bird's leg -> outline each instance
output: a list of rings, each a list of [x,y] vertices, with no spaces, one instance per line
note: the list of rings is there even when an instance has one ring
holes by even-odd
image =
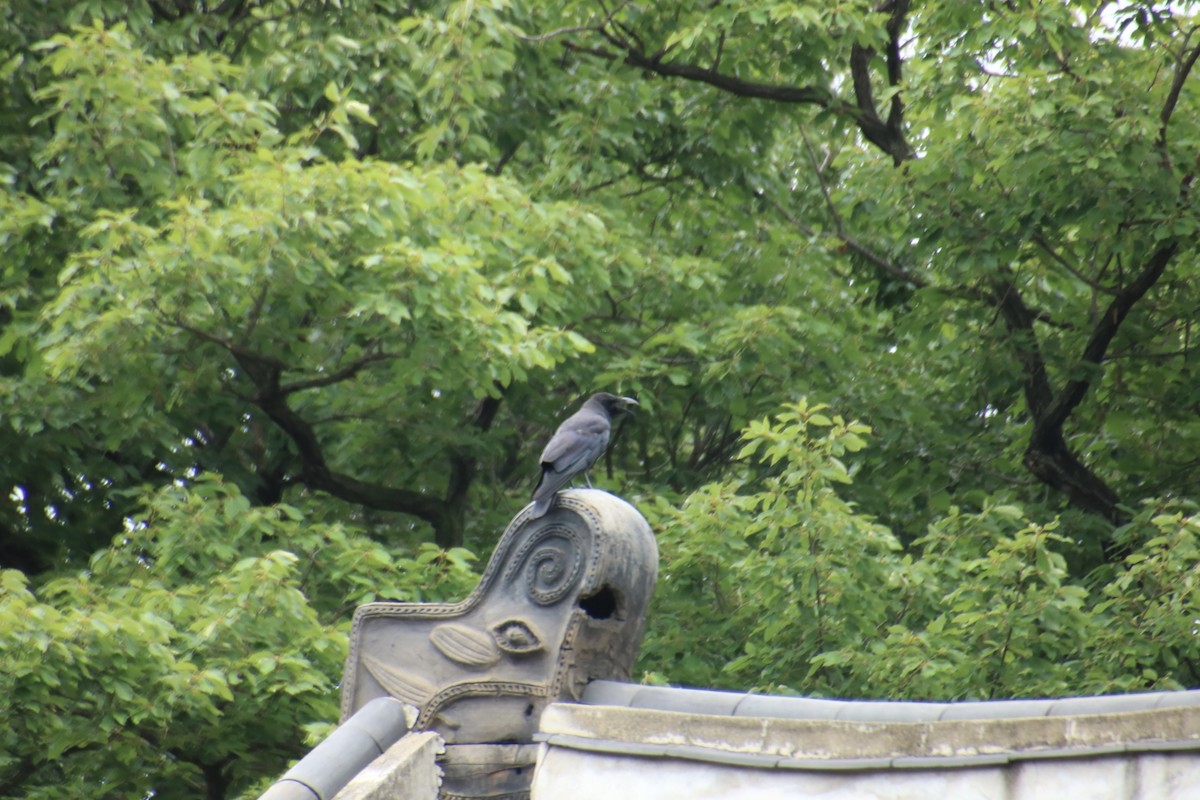
[[[589,489],[593,488],[590,482],[590,478],[587,472],[585,472],[584,475],[585,481]]]

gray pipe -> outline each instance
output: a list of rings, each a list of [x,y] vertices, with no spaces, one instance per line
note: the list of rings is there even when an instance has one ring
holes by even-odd
[[[330,800],[357,774],[409,731],[416,709],[390,697],[380,697],[369,702],[337,728],[260,796],[259,800]]]

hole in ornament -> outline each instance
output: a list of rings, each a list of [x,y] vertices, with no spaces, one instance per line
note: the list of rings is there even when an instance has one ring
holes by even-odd
[[[612,588],[606,585],[591,595],[580,599],[579,605],[590,618],[597,619],[610,619],[617,613],[617,597]]]

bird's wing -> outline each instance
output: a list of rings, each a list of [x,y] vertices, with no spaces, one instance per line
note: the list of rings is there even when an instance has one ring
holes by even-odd
[[[562,424],[544,449],[540,460],[544,468],[548,467],[558,473],[570,472],[574,473],[588,469],[603,452],[609,439],[610,425],[607,419],[593,415],[581,416],[577,414]]]
[[[607,445],[611,426],[609,418],[603,409],[597,411],[586,406],[561,424],[541,454],[542,474],[533,494],[534,503],[531,518],[539,518],[547,512],[556,493],[575,476],[591,467],[604,451]]]
[[[549,508],[554,496],[576,476],[590,468],[603,452],[609,437],[607,428],[600,430],[572,428],[558,431],[547,446],[542,458],[542,473],[533,494],[534,508],[532,518],[541,517]]]

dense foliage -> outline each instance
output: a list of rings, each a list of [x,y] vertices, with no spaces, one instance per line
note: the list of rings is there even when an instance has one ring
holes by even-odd
[[[0,15],[0,480],[0,707],[13,723],[0,737],[0,796],[250,795],[332,721],[349,613],[361,601],[462,596],[502,526],[527,499],[541,442],[583,395],[601,388],[638,396],[643,411],[619,425],[597,480],[637,504],[658,531],[663,564],[640,669],[648,680],[829,695],[936,699],[1049,695],[1200,686],[1197,362],[1192,331],[1200,302],[1194,174],[1200,162],[1200,113],[1192,74],[1200,52],[1200,19],[1183,3],[887,1],[621,4],[522,0],[220,0],[11,0]]]

